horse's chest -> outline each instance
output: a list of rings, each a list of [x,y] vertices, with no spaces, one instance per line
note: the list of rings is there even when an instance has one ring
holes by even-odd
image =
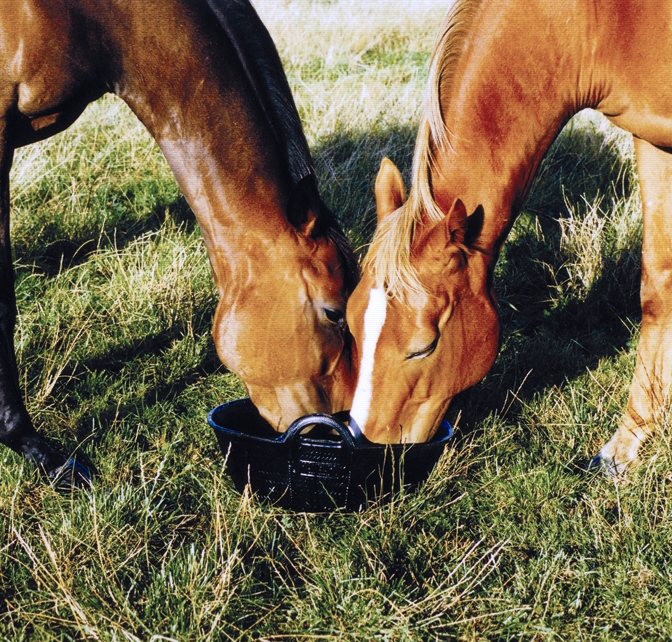
[[[35,120],[36,127],[51,119],[42,115],[57,112],[59,107],[69,101],[83,83],[89,63],[80,41],[75,36],[76,26],[70,13],[61,7],[61,11],[46,10],[41,2],[11,2],[8,10],[0,14],[0,41],[2,45],[3,79],[16,88],[19,112]]]

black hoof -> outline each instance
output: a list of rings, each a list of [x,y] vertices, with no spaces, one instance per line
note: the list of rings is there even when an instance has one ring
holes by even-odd
[[[589,459],[584,460],[579,463],[579,467],[582,471],[587,472],[599,472],[604,470],[604,463],[599,454]]]
[[[60,491],[69,491],[82,488],[90,488],[92,484],[92,479],[93,475],[92,468],[81,461],[72,455],[65,463],[52,471],[48,475],[52,487]]]
[[[627,465],[617,463],[614,459],[607,459],[598,454],[590,459],[584,461],[579,465],[582,471],[590,473],[601,473],[612,479],[620,478],[624,476]]]
[[[78,488],[90,488],[93,474],[96,470],[81,452],[66,458],[54,443],[33,432],[33,434],[22,440],[20,451],[28,461],[34,464],[42,475],[46,477],[52,486],[58,490],[67,491]]]

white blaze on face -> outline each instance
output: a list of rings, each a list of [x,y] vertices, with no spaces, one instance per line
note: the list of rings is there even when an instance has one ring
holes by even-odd
[[[387,298],[383,288],[374,288],[370,292],[368,305],[364,317],[364,324],[363,341],[358,380],[350,413],[351,418],[363,431],[369,414],[372,396],[372,384],[374,364],[374,358],[377,345],[386,317]]]

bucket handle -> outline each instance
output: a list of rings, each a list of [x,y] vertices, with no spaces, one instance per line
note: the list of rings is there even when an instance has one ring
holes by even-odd
[[[295,440],[306,427],[317,425],[323,425],[337,431],[345,443],[352,448],[362,441],[363,436],[358,427],[347,425],[331,416],[326,414],[317,413],[301,417],[293,422],[288,428],[284,435],[283,441],[288,442]]]

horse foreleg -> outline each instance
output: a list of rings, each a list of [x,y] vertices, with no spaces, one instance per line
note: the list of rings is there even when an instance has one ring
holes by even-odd
[[[636,458],[640,446],[656,427],[664,424],[670,408],[670,395],[672,391],[672,154],[636,138],[635,145],[643,209],[643,232],[641,298],[642,317],[641,330],[633,379],[630,387],[628,404],[616,432],[593,461],[605,466],[611,474],[619,474]]]
[[[13,338],[16,315],[13,266],[11,260],[9,212],[9,174],[14,149],[7,143],[5,123],[0,123],[0,442],[9,447],[37,465],[39,469],[60,486],[80,485],[90,480],[90,473],[87,467],[73,457],[67,458],[37,433],[25,408],[20,390]]]

